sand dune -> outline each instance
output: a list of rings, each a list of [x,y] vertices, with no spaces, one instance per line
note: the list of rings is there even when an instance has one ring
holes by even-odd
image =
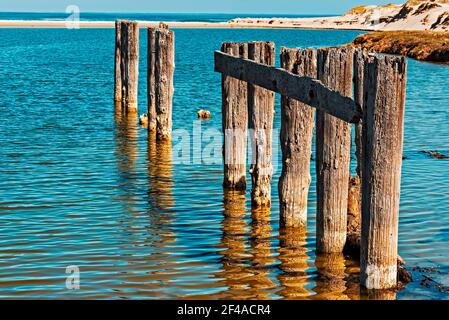
[[[348,29],[371,30],[424,30],[445,31],[449,31],[449,0],[411,0],[402,5],[393,4],[380,6],[360,6],[352,9],[342,16],[335,17],[313,18],[279,18],[267,19],[241,18],[230,21],[231,24],[236,24],[242,26],[262,25],[272,27],[286,27],[303,28],[326,29]]]

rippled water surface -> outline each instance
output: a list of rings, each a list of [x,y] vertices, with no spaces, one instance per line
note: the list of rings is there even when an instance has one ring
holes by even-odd
[[[133,119],[124,120],[115,116],[113,102],[113,75],[114,29],[0,29],[0,298],[212,298],[223,299],[240,298],[281,299],[285,298],[334,299],[359,299],[360,295],[357,283],[358,264],[340,256],[315,257],[315,189],[313,180],[309,199],[309,223],[307,236],[279,230],[277,183],[280,171],[277,166],[273,182],[273,207],[270,213],[250,212],[249,194],[224,194],[222,188],[222,166],[218,164],[174,164],[171,145],[156,145]],[[448,285],[449,259],[449,185],[447,181],[449,161],[429,158],[420,150],[436,149],[449,154],[449,67],[409,61],[408,83],[399,246],[400,254],[410,267],[438,267],[440,283]],[[191,131],[197,109],[211,109],[213,119],[202,123],[202,130],[221,129],[221,77],[213,72],[213,51],[219,48],[222,41],[272,40],[279,46],[319,47],[350,42],[360,32],[352,31],[265,30],[177,30],[174,110],[174,127]],[[414,274],[416,280],[404,290],[387,298],[447,299],[448,295],[420,285],[420,274]],[[140,112],[146,109],[146,30],[141,30]],[[82,287],[77,292],[65,289],[66,266],[80,266]],[[279,104],[274,125],[279,128]]]

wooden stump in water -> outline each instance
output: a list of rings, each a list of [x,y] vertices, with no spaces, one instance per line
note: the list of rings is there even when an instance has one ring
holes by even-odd
[[[280,136],[282,152],[282,171],[278,187],[280,202],[281,225],[288,227],[307,227],[307,207],[308,193],[311,180],[310,167],[312,140],[314,125],[314,109],[307,105],[292,99],[283,96],[281,103],[281,131]],[[308,49],[306,50],[281,48],[281,64],[282,68],[295,74],[316,78],[317,74],[317,55],[316,50]]]
[[[174,69],[175,67],[174,54],[175,50],[174,45],[174,33],[165,27],[157,29],[155,40],[156,47],[155,60],[155,98],[157,121],[156,127],[157,137],[158,140],[170,140],[172,131],[172,102],[174,89],[173,84]]]
[[[252,179],[252,190],[251,195],[253,208],[259,208],[263,207],[267,208],[271,207],[271,188],[272,170],[272,135],[274,108],[274,94],[273,92],[248,83],[248,112],[250,133],[252,152],[252,163],[250,171]],[[275,45],[271,42],[252,42],[248,44],[248,59],[261,63],[269,65],[274,65],[275,61]]]
[[[349,184],[348,207],[347,239],[344,250],[344,254],[349,256],[353,259],[360,259],[361,243],[361,181],[359,177],[351,177]],[[398,269],[397,274],[397,287],[400,288],[411,282],[412,278],[410,274],[405,267],[405,263],[399,255],[397,258],[397,265]]]
[[[317,183],[317,251],[323,253],[342,253],[346,241],[348,188],[350,159],[351,135],[351,128],[350,124],[317,109],[316,124],[316,161]],[[343,95],[350,97],[352,93],[353,48],[326,48],[318,50],[318,78],[325,85],[339,92]]]
[[[115,23],[115,50],[114,79],[115,83],[114,84],[114,101],[116,105],[120,105],[121,109],[122,97],[122,84],[121,79],[122,81],[121,62],[121,42],[122,44],[121,35],[121,29],[122,21],[118,19]]]
[[[379,56],[365,58],[364,75],[364,105],[365,111],[363,121],[363,154],[364,163],[362,169],[362,226],[361,249],[361,284],[368,289],[387,289],[394,288],[397,283],[398,231],[400,192],[400,185],[402,158],[406,81],[406,62],[405,57]]]
[[[222,127],[224,135],[224,177],[223,186],[230,189],[241,190],[246,190],[246,156],[248,116],[247,101],[247,84],[234,78],[222,75]],[[223,43],[221,51],[232,55],[244,58],[248,58],[248,45],[244,43]]]
[[[138,85],[139,63],[139,29],[138,22],[124,21],[117,22],[116,41],[116,64],[115,99],[121,99],[123,111],[128,114],[137,114],[138,110]],[[120,73],[120,80],[117,78]],[[118,67],[118,61],[120,62]]]
[[[155,91],[156,86],[155,81],[156,43],[156,28],[151,27],[147,29],[148,31],[148,42],[147,61],[148,71],[147,76],[147,80],[148,112],[148,129],[151,133],[156,130],[157,117],[156,108],[156,102]]]

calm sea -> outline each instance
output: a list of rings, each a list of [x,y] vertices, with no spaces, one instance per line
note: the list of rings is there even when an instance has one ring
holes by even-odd
[[[216,164],[173,164],[174,152],[168,144],[154,149],[154,141],[148,140],[146,130],[138,127],[135,122],[116,121],[114,117],[113,94],[114,29],[0,29],[0,298],[126,298],[301,299],[359,299],[358,264],[338,256],[329,261],[315,255],[315,174],[310,192],[308,233],[306,238],[296,235],[279,235],[279,216],[277,186],[280,168],[275,171],[273,182],[273,207],[270,214],[251,213],[248,195],[222,194],[222,165]],[[433,148],[449,155],[449,67],[409,60],[401,210],[399,240],[399,252],[409,267],[431,268],[424,274],[413,270],[414,281],[391,299],[448,299],[449,295],[420,284],[425,274],[441,285],[449,285],[449,160],[434,160],[419,151]],[[348,43],[361,32],[356,31],[176,29],[176,64],[173,118],[174,128],[192,132],[197,110],[204,108],[212,111],[212,119],[202,123],[202,131],[221,128],[221,76],[213,72],[213,53],[223,41],[272,40],[279,47],[319,47]],[[141,29],[140,114],[146,110],[146,31]],[[71,265],[80,269],[80,290],[66,289],[66,269]],[[279,106],[277,102],[275,128],[280,127]],[[209,19],[226,20],[230,17],[217,16]],[[24,19],[21,13],[15,19]]]
[[[83,21],[114,21],[117,19],[125,19],[141,21],[171,21],[194,22],[223,22],[231,20],[235,18],[248,17],[264,18],[279,17],[288,17],[292,18],[297,17],[330,16],[328,15],[312,15],[278,14],[248,14],[244,13],[238,14],[194,14],[188,13],[182,14],[164,13],[166,14],[156,13],[103,13],[81,12],[79,17]],[[54,21],[67,19],[69,15],[68,13],[34,13],[0,12],[0,20],[49,20]]]

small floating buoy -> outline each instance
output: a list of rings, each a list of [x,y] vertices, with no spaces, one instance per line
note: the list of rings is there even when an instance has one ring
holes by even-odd
[[[148,128],[148,114],[146,113],[144,114],[142,114],[139,118],[139,122],[140,126],[144,128]]]
[[[210,119],[211,117],[211,115],[210,111],[206,110],[202,110],[204,109],[198,111],[198,118],[201,119]]]

